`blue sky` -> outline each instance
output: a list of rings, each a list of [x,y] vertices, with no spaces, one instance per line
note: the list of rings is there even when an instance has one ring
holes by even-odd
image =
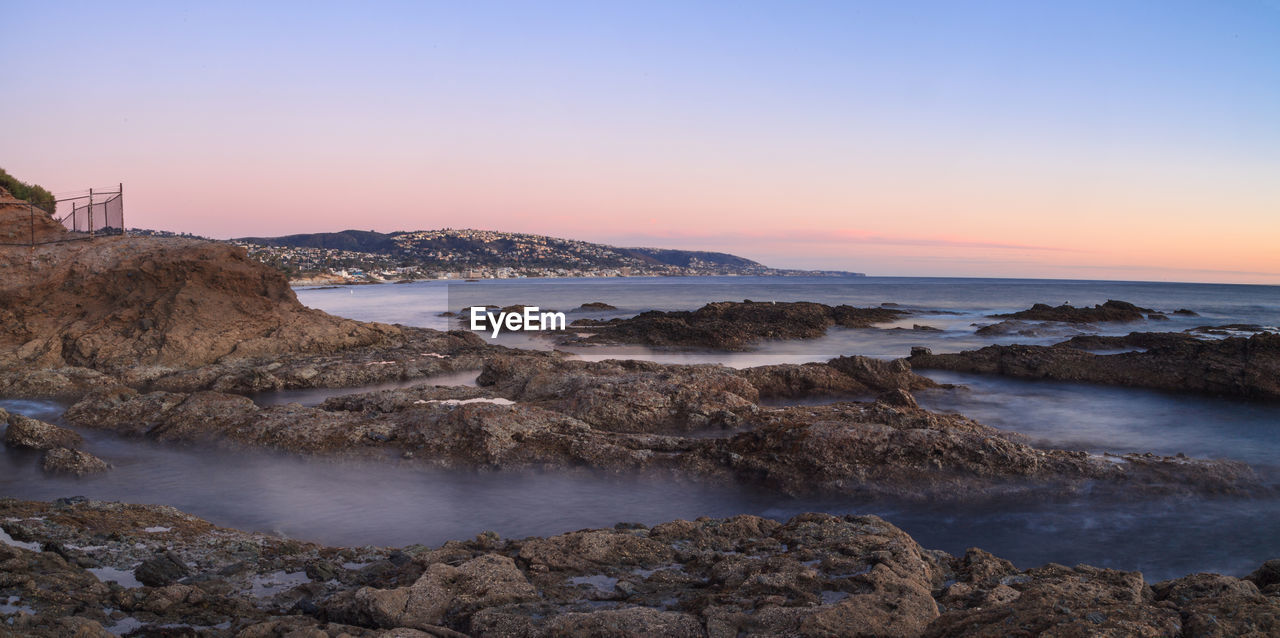
[[[726,250],[781,266],[843,268],[881,273],[1280,281],[1280,116],[1280,3],[1256,0],[1234,2],[444,3],[40,3],[6,0],[4,54],[11,97],[0,104],[6,131],[0,167],[58,192],[124,181],[131,224],[229,237],[365,227],[381,230],[473,226],[612,242]]]

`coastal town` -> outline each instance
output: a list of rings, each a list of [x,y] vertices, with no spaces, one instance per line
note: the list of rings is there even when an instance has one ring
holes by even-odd
[[[383,234],[370,231],[346,231],[339,233],[318,233],[269,238],[245,238],[225,240],[246,250],[251,258],[281,270],[297,285],[374,283],[434,279],[491,279],[654,276],[863,276],[852,272],[775,269],[751,260],[726,253],[644,248],[621,248],[595,243],[540,235],[471,229],[436,229]],[[140,230],[131,233],[159,236],[174,235],[168,232]]]

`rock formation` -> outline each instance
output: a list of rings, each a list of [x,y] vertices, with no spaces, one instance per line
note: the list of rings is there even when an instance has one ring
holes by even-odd
[[[995,345],[972,351],[948,354],[931,354],[926,349],[914,350],[909,360],[913,368],[940,369],[1026,378],[1095,383],[1261,399],[1280,399],[1280,334],[1261,333],[1248,338],[1238,337],[1215,340],[1201,339],[1178,333],[1134,333],[1121,337],[1081,336],[1052,346]],[[1123,348],[1127,347],[1146,350],[1113,354],[1094,354],[1084,349]]]
[[[0,247],[0,268],[7,274],[0,283],[0,364],[36,367],[78,366],[114,372],[141,364],[187,368],[229,359],[299,351],[326,352],[383,342],[400,334],[396,327],[345,320],[300,305],[281,273],[247,258],[244,251],[232,245],[186,239],[142,238],[116,236],[22,248]]]
[[[1147,314],[1154,313],[1152,309],[1139,307],[1125,301],[1109,300],[1093,307],[1075,307],[1065,303],[1056,307],[1040,303],[1035,304],[1029,309],[1012,313],[994,315],[994,317],[1021,320],[1051,321],[1073,323],[1126,322],[1145,320]]]
[[[399,637],[621,635],[672,636],[798,635],[895,637],[1062,636],[1273,636],[1280,632],[1280,599],[1273,560],[1245,578],[1203,573],[1148,585],[1139,572],[1050,564],[1025,570],[975,547],[958,556],[923,548],[905,532],[874,516],[802,514],[784,522],[749,516],[582,530],[548,537],[502,539],[492,532],[437,547],[339,548],[222,528],[168,507],[93,502],[74,497],[51,504],[0,499],[0,521],[16,545],[0,544],[0,600],[5,601],[0,634],[37,637],[132,635],[170,635],[190,625],[209,638],[297,636]]]
[[[910,313],[890,308],[857,308],[846,305],[832,306],[809,302],[720,302],[708,304],[694,311],[648,311],[631,318],[602,321],[583,319],[572,322],[571,331],[589,335],[562,338],[565,343],[580,344],[634,344],[658,347],[703,348],[726,350],[743,350],[763,340],[804,339],[820,337],[831,327],[866,328],[876,323],[892,321]]]

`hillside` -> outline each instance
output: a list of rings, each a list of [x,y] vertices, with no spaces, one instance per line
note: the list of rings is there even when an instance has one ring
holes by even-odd
[[[444,229],[438,230],[396,232],[387,234],[370,231],[350,230],[332,233],[299,234],[273,238],[249,237],[237,240],[249,244],[282,248],[309,248],[367,253],[403,258],[420,267],[432,268],[445,267],[610,268],[660,266],[687,268],[724,268],[738,270],[764,270],[765,266],[749,259],[725,253],[646,248],[620,248],[602,244],[539,235],[468,229]]]

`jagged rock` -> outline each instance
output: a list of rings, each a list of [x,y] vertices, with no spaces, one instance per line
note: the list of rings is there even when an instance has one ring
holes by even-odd
[[[191,570],[178,554],[170,550],[156,555],[140,564],[135,570],[134,574],[138,581],[145,585],[153,587],[159,587],[171,584],[189,575]]]
[[[83,442],[82,437],[76,432],[21,415],[8,413],[0,409],[0,419],[4,419],[8,424],[4,437],[5,445],[13,448],[37,450],[48,450],[54,448],[76,448]]]
[[[404,461],[449,467],[573,470],[587,468],[617,472],[661,473],[701,481],[745,483],[790,494],[831,493],[885,494],[903,498],[984,498],[989,491],[1083,488],[1088,483],[1154,493],[1248,493],[1260,488],[1259,479],[1242,463],[1135,455],[1109,457],[1034,448],[1002,432],[957,415],[937,414],[912,406],[910,398],[894,392],[889,403],[850,403],[797,407],[764,407],[747,399],[757,391],[741,372],[718,366],[669,366],[640,362],[563,362],[546,357],[494,362],[481,377],[489,392],[517,398],[408,399],[448,393],[430,388],[414,388],[329,402],[329,410],[292,404],[262,409],[245,397],[215,392],[142,394],[128,388],[91,394],[65,411],[69,424],[176,442],[207,441],[309,454],[385,456],[391,450]],[[914,376],[904,364],[848,359],[834,364],[872,382],[911,384]],[[653,433],[674,428],[722,427],[733,424],[732,437],[679,436]]]
[[[538,599],[537,591],[509,557],[487,554],[465,562],[456,567],[441,563],[432,564],[412,586],[393,589],[365,588],[356,593],[355,601],[377,626],[388,628],[403,627],[430,630],[444,623],[452,615],[468,615],[480,609]]]
[[[735,370],[716,365],[671,366],[644,361],[626,360],[591,362],[547,358],[495,357],[486,362],[478,383],[514,400],[560,412],[586,422],[596,429],[620,432],[679,432],[740,425],[742,419],[757,409],[758,390]]]
[[[1056,307],[1040,303],[1034,304],[1030,309],[1011,313],[992,315],[998,318],[1064,322],[1069,323],[1127,322],[1144,320],[1144,314],[1153,313],[1152,309],[1139,307],[1124,301],[1109,300],[1092,308],[1084,307],[1077,308],[1065,303]]]
[[[41,466],[46,473],[55,474],[69,474],[79,477],[107,471],[111,468],[110,464],[86,452],[62,447],[56,447],[47,450],[42,457]]]
[[[242,247],[185,238],[100,237],[92,242],[69,242],[18,249],[0,247],[0,266],[8,274],[0,284],[0,363],[14,365],[20,362],[39,367],[80,366],[105,371],[122,370],[142,364],[193,368],[222,359],[302,351],[327,352],[388,341],[400,335],[400,328],[338,318],[300,305],[282,273],[248,258]]]
[[[602,302],[588,302],[582,304],[571,312],[605,311],[612,310],[617,310],[617,308],[610,304]]]
[[[1258,589],[1267,592],[1275,592],[1280,593],[1277,589],[1280,584],[1280,559],[1268,560],[1256,570],[1247,576],[1246,579],[1254,583]]]
[[[975,598],[991,603],[946,612],[923,633],[930,638],[991,637],[1016,635],[1091,636],[1160,636],[1181,635],[1181,621],[1177,610],[1157,604],[1150,587],[1146,586],[1140,573],[1101,569],[1082,565],[1074,568],[1051,564],[1043,567],[1026,571],[1022,577],[1008,580],[1009,585],[999,584],[1015,592],[1017,597]]]
[[[591,612],[571,612],[557,616],[547,623],[547,636],[594,636],[604,638],[628,638],[634,636],[661,636],[675,638],[697,638],[703,635],[701,624],[695,617],[684,613],[639,607]]]
[[[917,408],[919,407],[915,399],[910,393],[903,389],[896,389],[882,393],[876,397],[876,401],[887,405],[911,408]]]
[[[673,521],[652,526],[624,525],[507,542],[487,534],[431,549],[334,548],[216,527],[172,508],[89,501],[58,505],[1,499],[0,520],[23,521],[22,538],[101,562],[163,564],[164,576],[128,590],[102,582],[62,554],[0,544],[0,601],[33,611],[0,625],[0,633],[47,638],[92,633],[131,617],[140,635],[169,635],[176,625],[197,625],[210,638],[277,638],[307,636],[332,638],[591,635],[826,636],[1270,636],[1276,634],[1277,597],[1260,594],[1252,581],[1202,573],[1148,586],[1139,573],[1053,564],[1025,571],[976,548],[959,558],[921,548],[910,536],[879,517],[807,513],[783,522],[752,516]],[[263,596],[263,584],[322,562],[335,563],[335,578],[308,582]],[[146,549],[151,526],[166,527],[165,554]],[[368,564],[356,571],[336,567],[337,560]]]
[[[1134,333],[1124,337],[1080,337],[1052,346],[998,345],[954,354],[913,354],[909,359],[911,366],[918,369],[941,369],[1029,378],[1096,383],[1266,399],[1280,398],[1280,334],[1261,333],[1248,338],[1239,337],[1216,340],[1202,340],[1185,334],[1167,333]],[[1146,351],[1100,355],[1083,349],[1139,347]]]
[[[829,327],[866,328],[876,323],[892,321],[910,313],[890,308],[857,308],[845,305],[833,306],[809,302],[747,302],[718,302],[708,304],[694,311],[648,311],[630,318],[620,318],[605,322],[579,320],[572,323],[573,333],[562,338],[564,343],[587,344],[636,344],[660,347],[705,348],[728,350],[743,350],[760,341],[769,340],[817,338],[825,334]],[[589,336],[577,336],[581,332],[590,332]]]
[[[1153,585],[1157,600],[1172,602],[1180,611],[1183,623],[1183,635],[1192,637],[1227,636],[1280,636],[1280,600],[1262,595],[1254,582],[1221,575],[1200,573]]]

